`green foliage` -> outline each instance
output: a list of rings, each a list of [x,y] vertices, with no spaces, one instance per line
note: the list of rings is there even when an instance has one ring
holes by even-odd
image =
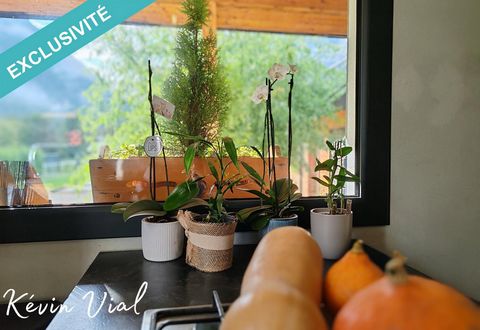
[[[127,159],[133,157],[142,157],[146,156],[144,149],[144,146],[139,144],[139,145],[132,144],[126,145],[128,144],[122,144],[118,150],[115,150],[111,152],[111,157],[115,159]]]
[[[225,78],[223,66],[221,65],[217,50],[217,41],[215,36],[212,32],[207,36],[202,35],[202,29],[206,24],[209,11],[207,0],[184,0],[183,5],[183,11],[187,16],[187,21],[177,34],[174,63],[172,72],[165,84],[164,97],[176,106],[173,120],[166,122],[167,129],[182,134],[177,136],[174,147],[183,149],[189,146],[193,141],[183,136],[197,136],[208,141],[216,141],[223,126],[229,105],[229,89]]]
[[[255,190],[248,190],[246,191],[260,198],[262,205],[243,209],[237,213],[238,220],[249,224],[252,229],[259,230],[265,227],[271,218],[276,218],[287,217],[297,212],[303,211],[303,208],[298,206],[293,206],[292,203],[301,198],[301,194],[297,192],[298,188],[290,179],[290,183],[287,178],[281,178],[274,182],[270,188],[267,188],[261,177],[255,170],[250,167],[248,170],[252,177],[259,187],[261,189]],[[241,163],[247,170],[246,163]],[[256,174],[251,174],[253,170]]]
[[[337,206],[337,199],[340,199],[340,212],[343,212],[344,208],[344,196],[343,191],[346,182],[358,182],[360,178],[346,169],[343,165],[346,156],[351,153],[352,149],[351,147],[345,145],[344,140],[340,140],[333,143],[327,140],[326,144],[330,152],[330,158],[322,162],[317,159],[316,161],[315,172],[327,172],[329,175],[322,175],[322,178],[318,177],[311,177],[320,184],[328,188],[328,192],[326,198],[325,197],[330,214],[337,214],[338,211]]]
[[[183,137],[194,142],[189,146],[187,150],[195,150],[195,154],[198,154],[198,150],[210,150],[218,163],[218,171],[215,165],[209,162],[209,168],[211,173],[215,180],[213,186],[209,188],[211,192],[215,188],[215,193],[209,197],[208,201],[205,205],[208,211],[207,215],[204,219],[208,222],[225,222],[229,221],[228,215],[224,205],[225,200],[224,196],[227,191],[232,191],[235,186],[239,184],[242,178],[239,171],[231,176],[227,176],[227,169],[232,165],[239,169],[237,149],[234,142],[231,138],[227,137],[212,143],[200,137],[190,136]],[[188,157],[188,161],[185,157],[185,168],[190,168],[193,161],[193,157]]]
[[[232,31],[218,31],[218,45],[228,85],[231,90],[231,108],[226,117],[223,134],[231,137],[240,145],[260,146],[262,142],[263,120],[263,109],[251,102],[250,97],[261,76],[265,75],[265,67],[275,62],[296,63],[300,68],[295,85],[293,124],[293,169],[308,165],[302,163],[306,151],[315,152],[319,142],[330,134],[321,128],[320,118],[334,113],[337,109],[335,102],[345,91],[346,72],[343,66],[331,67],[324,63],[342,57],[346,52],[344,46],[323,37]],[[119,25],[88,47],[90,56],[88,69],[95,78],[93,83],[84,95],[89,102],[88,106],[78,110],[81,129],[87,146],[83,161],[86,165],[89,159],[96,158],[100,145],[109,145],[113,151],[123,144],[140,144],[150,135],[149,116],[149,106],[146,99],[147,87],[145,64],[151,59],[154,72],[153,81],[154,94],[167,98],[161,91],[162,84],[170,75],[175,56],[175,28],[146,26]],[[276,119],[276,144],[287,151],[287,123],[286,98],[288,87],[278,85],[274,91],[273,111]],[[178,139],[172,136],[163,136],[168,157],[183,155],[183,151],[174,147]],[[74,178],[76,183],[83,186],[89,179],[88,165],[79,169]],[[240,148],[238,154],[253,155],[252,148],[246,152]],[[165,127],[167,119],[159,118],[161,127]],[[108,66],[98,60],[108,57]]]
[[[130,203],[117,203],[112,205],[111,212],[123,214],[124,222],[134,217],[143,216],[151,216],[159,218],[170,217],[175,216],[179,209],[186,209],[198,206],[204,206],[207,204],[204,200],[197,198],[200,191],[197,180],[188,180],[177,186],[167,198],[163,204],[153,200],[143,200]]]
[[[289,63],[298,65],[300,71],[295,74],[295,93],[293,97],[293,111],[292,118],[293,132],[292,167],[296,169],[308,166],[305,162],[305,152],[316,153],[319,141],[330,137],[330,133],[321,124],[321,118],[332,114],[339,110],[336,102],[346,91],[346,72],[344,64],[334,65],[332,61],[341,63],[341,54],[346,54],[344,46],[326,37],[228,31],[222,31],[218,36],[220,49],[233,95],[231,104],[232,112],[227,118],[224,130],[225,135],[232,136],[239,145],[261,146],[264,120],[264,104],[256,105],[251,102],[250,97],[257,86],[262,82],[258,77],[266,77],[266,68],[275,63]],[[272,93],[272,106],[275,119],[276,143],[286,156],[288,141],[287,130],[288,120],[287,101],[288,85],[282,81],[282,84],[277,84]]]

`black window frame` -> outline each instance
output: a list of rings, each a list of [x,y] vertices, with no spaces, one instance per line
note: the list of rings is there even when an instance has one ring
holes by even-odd
[[[384,226],[390,223],[390,169],[392,58],[393,0],[357,0],[356,79],[356,169],[361,178],[361,190],[359,196],[353,198],[354,226]],[[85,204],[87,205],[19,207],[0,207],[0,243],[15,243],[68,240],[137,237],[141,234],[140,221],[130,221],[125,224],[119,215],[110,213],[110,204]],[[299,204],[305,207],[305,211],[300,215],[300,226],[309,227],[309,209],[324,206],[324,200],[319,197],[307,197],[300,200]],[[232,211],[257,204],[256,200],[233,200],[228,202],[228,208]],[[239,225],[238,231],[248,231],[247,227]]]

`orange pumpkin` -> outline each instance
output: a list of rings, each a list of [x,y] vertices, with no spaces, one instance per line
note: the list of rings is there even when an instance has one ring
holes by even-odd
[[[415,329],[428,330],[480,330],[480,310],[467,298],[455,290],[441,283],[421,277],[407,274],[404,265],[406,259],[397,253],[386,267],[386,276],[358,293],[340,310],[334,323],[333,330],[374,330],[379,329],[411,330]]]
[[[299,227],[289,226],[275,229],[267,234],[259,243],[246,270],[242,283],[241,290],[241,295],[251,292],[253,292],[262,287],[267,282],[272,283],[277,282],[294,288],[298,290],[317,304],[321,303],[321,297],[323,273],[323,259],[320,248],[316,242],[307,231]]]
[[[327,330],[327,325],[316,303],[295,289],[279,283],[273,284],[269,284],[267,279],[263,287],[254,292],[249,292],[239,297],[230,307],[221,325],[221,330]]]
[[[381,269],[371,261],[363,249],[361,240],[357,240],[354,244],[351,250],[346,253],[343,257],[330,268],[326,275],[324,287],[324,300],[329,310],[334,314],[338,312],[343,305],[345,305],[350,298],[359,291],[382,277],[383,273]]]

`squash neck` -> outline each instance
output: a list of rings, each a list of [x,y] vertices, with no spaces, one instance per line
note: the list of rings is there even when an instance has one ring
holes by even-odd
[[[361,254],[364,253],[363,244],[363,240],[358,239],[360,240],[356,240],[352,247],[350,251],[353,253],[357,254]]]
[[[402,255],[397,251],[394,251],[392,259],[387,263],[385,268],[386,274],[389,279],[392,283],[396,285],[406,283],[408,279],[408,274],[405,267],[405,263],[407,258]]]

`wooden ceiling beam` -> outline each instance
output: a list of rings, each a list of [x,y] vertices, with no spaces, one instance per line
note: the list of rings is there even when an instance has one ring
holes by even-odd
[[[210,4],[211,12],[217,12],[211,23],[211,28],[254,31],[277,32],[320,35],[346,36],[347,32],[348,0],[217,0]],[[44,17],[53,18],[63,15],[82,3],[82,0],[0,0],[0,11],[3,17]],[[180,6],[181,0],[159,0],[127,20],[133,23],[175,26],[185,23],[185,18]]]

